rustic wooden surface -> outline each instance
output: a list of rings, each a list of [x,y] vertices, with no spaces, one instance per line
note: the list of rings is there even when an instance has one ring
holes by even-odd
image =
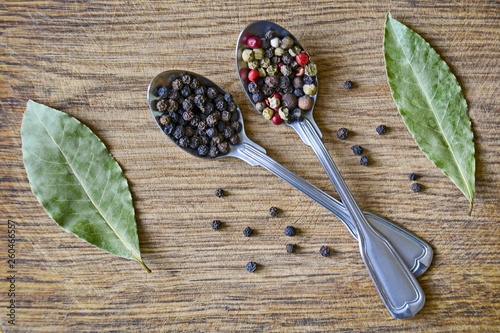
[[[337,331],[494,332],[499,328],[499,131],[500,13],[497,1],[388,1],[314,1],[112,1],[5,1],[0,4],[0,98],[1,204],[0,321],[5,332],[129,331],[134,332],[318,332]],[[326,144],[361,207],[402,225],[429,242],[436,252],[431,268],[419,279],[428,300],[418,315],[402,321],[391,317],[378,297],[358,253],[357,243],[333,215],[260,167],[252,167],[239,160],[205,161],[186,155],[165,138],[153,122],[145,101],[147,85],[153,76],[166,69],[187,69],[207,76],[232,93],[245,113],[246,134],[267,149],[269,155],[317,186],[337,196],[315,156],[287,126],[270,126],[252,110],[240,87],[234,67],[234,45],[240,30],[250,21],[267,18],[288,28],[300,39],[320,68],[320,89],[315,115]],[[71,114],[90,127],[105,143],[125,171],[133,194],[143,258],[154,272],[147,274],[137,263],[109,255],[65,232],[49,218],[30,190],[22,162],[20,128],[23,114],[28,98]],[[472,216],[467,216],[468,202],[458,189],[419,151],[396,110],[386,82],[382,48],[384,18],[387,12],[422,35],[447,60],[463,87],[474,129],[477,165],[477,196]],[[7,323],[7,219],[17,221],[16,327]],[[362,167],[349,148],[356,143],[365,147],[372,164]],[[410,192],[409,171],[421,174],[422,193]],[[352,130],[349,139],[341,142],[334,133],[342,126]],[[301,232],[291,240],[282,233],[285,226],[295,225]],[[333,257],[323,259],[317,251],[322,244],[333,248]],[[260,263],[260,269],[252,275],[243,268],[248,260]],[[212,219],[221,219],[226,227],[214,233],[209,226]],[[297,254],[286,254],[285,245],[292,240],[300,246]],[[384,122],[390,129],[385,136],[377,136],[374,128]],[[257,232],[253,238],[244,238],[241,231],[249,225]],[[274,220],[267,215],[272,204],[283,210]],[[356,88],[347,92],[341,87],[344,80],[354,80]],[[221,186],[229,195],[219,200],[212,192]]]

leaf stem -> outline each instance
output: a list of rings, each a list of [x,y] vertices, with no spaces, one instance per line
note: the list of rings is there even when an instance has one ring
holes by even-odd
[[[473,201],[470,201],[470,205],[468,213],[468,216],[471,216],[473,208]]]
[[[143,259],[137,259],[137,260],[148,273],[151,273],[151,271],[147,266],[142,260]]]

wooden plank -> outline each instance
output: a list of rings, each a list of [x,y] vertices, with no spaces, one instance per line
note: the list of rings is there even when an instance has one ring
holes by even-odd
[[[55,1],[5,2],[1,8],[0,59],[0,146],[1,208],[2,288],[0,322],[4,332],[39,331],[62,332],[75,331],[230,332],[423,331],[427,332],[496,331],[499,320],[499,141],[499,9],[495,1],[431,2],[396,1],[386,4],[375,1],[251,2],[103,1]],[[428,298],[424,308],[416,317],[396,321],[386,311],[373,286],[360,259],[356,242],[333,215],[266,171],[234,159],[215,161],[200,160],[185,154],[166,139],[153,122],[145,101],[147,84],[158,73],[167,69],[186,69],[205,75],[232,93],[245,114],[247,135],[267,149],[269,155],[328,193],[336,194],[315,156],[287,126],[271,126],[252,110],[237,80],[234,63],[234,44],[242,27],[256,19],[271,19],[292,31],[312,55],[319,68],[319,98],[314,112],[324,141],[361,207],[402,225],[429,242],[436,252],[431,269],[419,278]],[[137,263],[108,255],[64,232],[47,215],[30,190],[22,162],[20,127],[28,98],[69,113],[88,125],[105,143],[125,171],[134,197],[143,258],[153,272],[147,275]],[[395,108],[385,77],[382,47],[384,17],[387,11],[422,35],[445,59],[459,79],[469,105],[477,153],[477,197],[472,217],[467,216],[468,203],[458,189],[418,150]],[[16,326],[8,324],[7,220],[16,221]],[[361,167],[349,147],[355,144],[364,146],[372,163],[369,167]],[[406,173],[417,172],[425,190],[413,194]],[[300,233],[292,240],[282,233],[287,224],[297,227]],[[325,259],[317,253],[321,245],[331,246],[334,256]],[[248,261],[258,261],[260,269],[252,275],[243,268]],[[347,127],[352,135],[343,142],[335,134],[338,128]],[[292,241],[300,246],[297,254],[286,254],[285,245]],[[222,219],[225,227],[216,232],[210,229],[212,219]],[[378,136],[374,128],[383,123],[390,127],[386,135]],[[268,208],[273,205],[282,209],[278,218],[270,218]],[[255,236],[247,239],[241,234],[246,225],[255,229]],[[342,88],[344,80],[354,80],[357,88],[347,91]],[[228,195],[220,199],[212,194],[216,188],[224,188]]]

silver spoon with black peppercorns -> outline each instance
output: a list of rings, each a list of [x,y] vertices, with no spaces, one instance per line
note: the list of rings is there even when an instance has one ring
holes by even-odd
[[[404,243],[392,238],[390,234],[382,233],[387,224],[375,222],[365,215],[358,206],[335,164],[321,140],[322,135],[313,118],[312,113],[317,96],[318,83],[316,66],[300,43],[290,32],[278,25],[268,21],[256,21],[246,26],[239,35],[236,47],[236,62],[240,81],[247,96],[257,111],[276,125],[285,123],[294,128],[305,144],[313,149],[336,189],[354,226],[351,230],[356,233],[362,258],[375,285],[384,303],[392,315],[397,318],[405,318],[415,315],[425,304],[425,294],[403,259],[406,250]]]

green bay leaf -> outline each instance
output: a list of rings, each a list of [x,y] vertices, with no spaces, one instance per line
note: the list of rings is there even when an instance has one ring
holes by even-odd
[[[119,165],[106,148],[102,141],[85,125],[67,114],[30,100],[27,105],[21,129],[23,158],[31,189],[48,214],[66,231],[70,232],[101,249],[124,258],[137,260],[148,272],[150,271],[141,259],[135,216],[131,195],[127,181]]]
[[[448,66],[431,46],[419,35],[401,23],[391,17],[390,12],[385,21],[384,51],[386,70],[392,96],[406,126],[421,150],[440,170],[450,178],[469,200],[471,212],[475,193],[475,164],[473,134],[471,127],[471,122],[467,114],[467,104],[462,92],[460,85]]]

